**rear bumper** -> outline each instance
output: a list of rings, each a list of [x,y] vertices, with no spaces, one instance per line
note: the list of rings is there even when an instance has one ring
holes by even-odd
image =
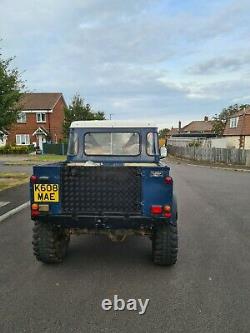
[[[157,218],[141,216],[97,216],[79,215],[75,216],[67,215],[41,215],[33,219],[35,220],[69,228],[76,228],[85,229],[83,228],[92,229],[151,229],[154,225],[163,223],[167,223],[171,222],[171,219],[163,217],[157,217]]]

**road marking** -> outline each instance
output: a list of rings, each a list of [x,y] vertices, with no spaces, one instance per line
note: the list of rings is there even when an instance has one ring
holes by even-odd
[[[0,208],[5,206],[11,202],[0,201]]]
[[[28,201],[23,204],[15,208],[0,216],[0,222],[1,222],[11,216],[17,213],[30,205],[30,201]]]

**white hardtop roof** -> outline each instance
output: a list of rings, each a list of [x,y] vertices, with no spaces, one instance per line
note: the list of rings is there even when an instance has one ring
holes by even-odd
[[[145,122],[127,121],[123,121],[103,120],[96,120],[92,121],[76,121],[72,122],[70,128],[132,128],[156,128],[159,127],[155,124],[149,122],[143,121]]]

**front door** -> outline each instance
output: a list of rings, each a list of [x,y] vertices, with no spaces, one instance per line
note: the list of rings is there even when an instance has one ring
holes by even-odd
[[[241,134],[240,138],[240,142],[239,147],[240,149],[244,149],[245,147],[245,136],[242,136]]]
[[[43,135],[39,135],[37,136],[38,138],[38,144],[41,151],[43,151]]]

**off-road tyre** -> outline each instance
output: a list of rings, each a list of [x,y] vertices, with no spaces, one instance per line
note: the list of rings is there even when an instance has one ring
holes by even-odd
[[[177,260],[178,246],[178,242],[177,223],[173,224],[161,225],[155,227],[153,231],[152,238],[152,259],[155,264],[160,265],[167,266],[174,265]]]
[[[48,224],[35,221],[33,229],[33,248],[34,254],[38,261],[45,263],[61,263],[66,255],[67,253],[70,237],[69,231],[66,229],[56,227]]]

